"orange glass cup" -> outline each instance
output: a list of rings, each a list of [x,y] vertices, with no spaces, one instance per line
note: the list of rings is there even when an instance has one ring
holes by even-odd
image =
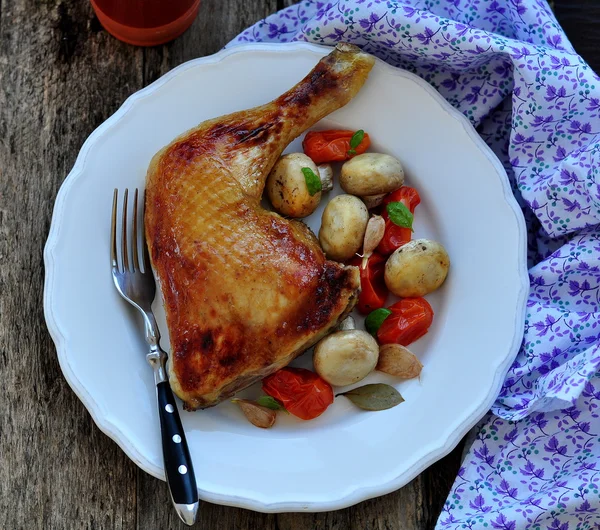
[[[98,19],[103,27],[111,34],[118,39],[137,46],[153,46],[163,44],[174,39],[183,33],[192,23],[197,15],[201,0],[90,0]]]

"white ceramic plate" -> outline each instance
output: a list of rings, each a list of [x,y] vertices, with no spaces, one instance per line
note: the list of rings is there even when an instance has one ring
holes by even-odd
[[[306,423],[281,413],[275,427],[265,431],[248,424],[236,406],[228,402],[209,410],[182,414],[202,499],[266,512],[335,510],[397,489],[447,453],[490,407],[521,341],[528,280],[525,262],[526,235],[523,220],[501,165],[467,121],[424,81],[378,60],[364,88],[352,102],[323,121],[319,127],[365,128],[375,141],[372,150],[394,154],[405,164],[407,183],[416,187],[423,198],[415,217],[415,236],[431,237],[444,243],[452,260],[451,273],[442,289],[428,297],[436,313],[432,329],[413,346],[425,366],[420,381],[399,382],[382,374],[372,374],[365,382],[381,381],[395,384],[407,401],[399,406],[383,412],[363,412],[341,397],[319,418]],[[147,166],[153,154],[176,136],[206,119],[261,104],[281,94],[302,78],[329,49],[313,45],[297,44],[240,46],[184,64],[133,96],[88,138],[58,195],[46,249],[45,315],[65,377],[103,431],[116,441],[135,463],[154,476],[164,479],[152,371],[145,361],[141,324],[113,287],[109,267],[109,217],[113,188],[143,188]],[[312,229],[318,229],[320,210],[308,219]],[[310,367],[309,354],[296,362]],[[299,139],[287,151],[301,150]],[[259,387],[246,391],[246,395],[259,395]]]

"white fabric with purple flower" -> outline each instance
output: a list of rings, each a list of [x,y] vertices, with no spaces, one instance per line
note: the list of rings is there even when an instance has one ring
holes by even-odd
[[[304,1],[267,18],[239,35],[230,45],[251,41],[273,42],[306,41],[331,45],[341,41],[351,42],[390,63],[416,73],[437,88],[446,99],[469,118],[506,167],[529,229],[529,260],[531,283],[523,344],[490,414],[481,422],[439,520],[437,529],[578,530],[600,528],[600,422],[597,415],[600,402],[600,230],[600,79],[574,51],[545,0],[342,0],[333,2]]]

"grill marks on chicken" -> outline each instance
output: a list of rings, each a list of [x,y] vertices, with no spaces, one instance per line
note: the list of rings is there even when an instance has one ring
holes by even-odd
[[[288,143],[325,116],[347,103],[362,86],[374,62],[373,58],[353,46],[342,44],[320,62],[303,81],[274,101],[263,106],[207,121],[183,135],[155,155],[148,170],[146,197],[146,234],[153,268],[163,296],[171,344],[169,375],[171,386],[189,410],[211,406],[284,366],[330,331],[353,307],[360,285],[358,269],[326,260],[316,238],[304,224],[285,219],[260,207],[260,200],[268,173]]]

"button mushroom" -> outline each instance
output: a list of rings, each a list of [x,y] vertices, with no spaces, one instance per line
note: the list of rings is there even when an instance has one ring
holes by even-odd
[[[384,277],[386,285],[391,292],[400,297],[421,297],[433,291],[442,285],[447,275],[450,264],[449,256],[444,247],[438,242],[425,239],[416,239],[405,244],[396,250],[388,259],[386,263]]]
[[[292,153],[283,156],[278,160],[267,178],[266,187],[267,194],[274,209],[283,215],[296,218],[306,217],[315,211],[320,201],[322,191],[332,190],[332,172],[331,167],[326,165],[318,167],[309,157],[302,153]]]
[[[385,193],[381,194],[365,196],[361,197],[367,208],[370,209],[374,208],[382,204],[384,199],[388,195]]]
[[[376,153],[365,153],[354,157],[343,164],[340,177],[340,185],[346,193],[363,197],[369,197],[374,195],[390,193],[400,188],[404,182],[404,171],[400,161],[391,155]]]
[[[361,249],[369,217],[368,210],[362,201],[353,195],[338,195],[329,202],[323,212],[321,226],[319,232],[319,241],[328,258],[339,261],[344,261],[350,259]]]
[[[357,382],[365,378],[377,365],[379,354],[379,347],[375,339],[365,331],[354,329],[353,321],[350,316],[343,324],[340,330],[322,339],[315,347],[313,357],[314,370],[326,381],[335,386],[346,386]]]

